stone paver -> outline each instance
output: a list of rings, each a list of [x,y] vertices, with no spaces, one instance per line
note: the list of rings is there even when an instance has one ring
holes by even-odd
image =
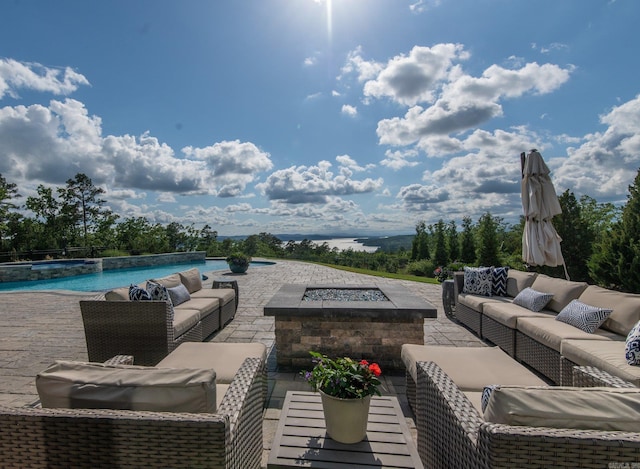
[[[232,274],[228,272],[204,272],[209,278],[204,284],[206,288],[210,287],[214,278],[223,277],[237,280],[240,293],[239,307],[234,320],[209,340],[217,342],[262,342],[269,348],[269,398],[264,418],[264,439],[265,455],[262,460],[265,465],[286,390],[309,390],[308,386],[297,373],[282,373],[276,369],[274,319],[263,315],[263,308],[282,285],[287,283],[306,284],[366,285],[373,286],[400,283],[414,294],[432,303],[438,309],[438,318],[424,320],[424,343],[461,346],[480,346],[485,344],[466,329],[446,318],[442,306],[440,285],[429,284],[357,274],[314,264],[292,261],[277,261],[274,265],[252,268],[245,274]],[[0,405],[18,406],[36,402],[35,375],[57,359],[76,360],[88,360],[78,300],[94,297],[96,293],[62,292],[0,293],[0,316],[3,326],[0,330]],[[384,376],[384,392],[398,396],[411,428],[415,430],[411,412],[407,405],[403,376]]]

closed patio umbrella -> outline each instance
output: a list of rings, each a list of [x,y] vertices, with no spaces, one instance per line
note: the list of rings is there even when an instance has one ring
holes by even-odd
[[[521,192],[525,224],[522,241],[522,256],[525,263],[534,266],[540,266],[544,265],[552,267],[563,265],[565,269],[565,276],[569,279],[560,246],[561,240],[552,223],[552,218],[562,212],[554,187],[549,176],[550,171],[538,150],[534,149],[527,154],[521,153],[522,167],[522,177]]]

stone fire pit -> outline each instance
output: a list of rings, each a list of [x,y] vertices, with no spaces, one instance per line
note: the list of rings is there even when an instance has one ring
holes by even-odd
[[[344,356],[378,362],[385,371],[400,371],[404,368],[400,356],[402,343],[424,344],[424,318],[436,318],[437,308],[422,298],[416,296],[400,285],[365,286],[361,285],[320,285],[286,284],[279,290],[264,308],[265,316],[275,316],[276,353],[278,366],[288,369],[302,369],[311,366],[309,351],[313,350],[333,357]]]

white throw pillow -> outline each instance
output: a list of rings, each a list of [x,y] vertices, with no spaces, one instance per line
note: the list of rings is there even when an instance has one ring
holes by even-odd
[[[524,289],[514,298],[513,303],[535,312],[541,311],[549,302],[553,298],[553,294],[540,292],[528,287]]]
[[[611,309],[608,309],[587,305],[577,300],[572,300],[567,306],[562,309],[560,313],[556,316],[556,320],[569,324],[582,330],[588,333],[594,333],[597,328],[608,318],[612,311]]]
[[[637,322],[631,330],[627,336],[626,340],[625,349],[625,357],[628,364],[636,366],[640,365],[640,322]]]

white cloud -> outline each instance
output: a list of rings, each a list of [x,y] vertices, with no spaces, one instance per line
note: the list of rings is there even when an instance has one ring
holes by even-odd
[[[349,52],[346,64],[341,68],[341,73],[338,77],[338,80],[342,80],[347,75],[355,73],[359,82],[363,82],[374,77],[383,69],[383,65],[372,61],[367,61],[362,58],[362,47],[358,46],[355,50]]]
[[[418,162],[410,160],[418,156],[418,151],[414,149],[408,149],[410,150],[399,151],[401,150],[395,151],[387,150],[385,153],[385,157],[380,163],[380,164],[396,171],[406,167],[412,167],[418,165]]]
[[[348,116],[353,117],[357,116],[358,112],[356,107],[355,107],[351,105],[344,104],[346,105],[343,105],[341,110],[342,114],[344,114]]]
[[[19,89],[33,90],[43,92],[50,92],[56,95],[67,95],[73,92],[81,85],[89,85],[89,82],[83,75],[76,72],[69,67],[63,69],[46,67],[37,63],[21,62],[11,59],[0,59],[0,100],[6,95],[17,98]]]

